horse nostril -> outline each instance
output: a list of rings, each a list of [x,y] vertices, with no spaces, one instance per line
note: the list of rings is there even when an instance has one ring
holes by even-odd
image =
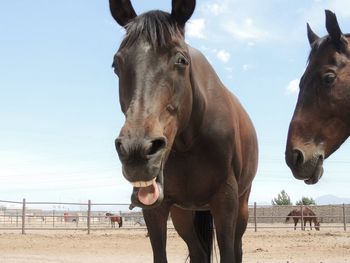
[[[118,153],[118,154],[123,155],[125,154],[125,150],[124,149],[120,138],[117,138],[115,141],[115,146]]]
[[[302,151],[298,149],[293,149],[293,166],[295,167],[299,167],[303,165],[304,161],[304,155]]]
[[[158,152],[164,148],[165,148],[166,144],[166,139],[165,137],[161,137],[156,139],[152,141],[151,142],[151,146],[148,151],[147,153],[148,155],[152,155]]]

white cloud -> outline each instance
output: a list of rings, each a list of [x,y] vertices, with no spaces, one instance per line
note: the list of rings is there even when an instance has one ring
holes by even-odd
[[[204,38],[205,38],[204,32],[205,26],[205,20],[204,18],[200,18],[198,19],[193,19],[189,21],[186,26],[186,35],[190,37],[203,39]]]
[[[251,66],[247,64],[244,64],[242,67],[243,72],[244,71],[248,71],[247,70],[251,69]]]
[[[235,38],[239,40],[245,41],[249,41],[248,42],[249,47],[254,45],[254,41],[266,38],[267,34],[267,33],[255,25],[253,19],[249,18],[245,18],[242,22],[238,23],[232,19],[223,24],[224,29],[229,33]]]
[[[251,47],[255,46],[255,43],[250,41],[250,42],[247,43],[248,46]]]
[[[209,3],[205,5],[204,6],[204,10],[209,12],[210,13],[215,16],[217,16],[225,12],[225,4],[223,3]]]
[[[289,95],[297,93],[299,89],[299,84],[300,80],[299,79],[295,79],[291,81],[290,81],[286,89],[286,94]]]
[[[230,53],[225,50],[219,50],[217,53],[217,58],[221,61],[225,63],[228,62],[231,56]]]

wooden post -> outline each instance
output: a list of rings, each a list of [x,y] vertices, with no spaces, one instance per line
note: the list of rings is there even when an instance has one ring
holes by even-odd
[[[90,234],[90,224],[91,220],[90,222],[91,218],[91,200],[88,200],[88,205],[87,220],[87,231],[88,229],[87,233]]]
[[[345,204],[343,204],[343,219],[344,227],[344,231],[346,231],[346,217]]]
[[[304,225],[303,209],[303,204],[301,204],[301,230],[305,230]]]
[[[257,209],[257,205],[255,201],[254,204],[254,229],[256,233],[257,231],[257,215],[256,217],[257,211],[256,212]]]
[[[22,207],[22,234],[25,234],[25,224],[26,208],[26,200],[24,197]]]
[[[53,228],[55,227],[55,210],[53,210],[52,220]]]

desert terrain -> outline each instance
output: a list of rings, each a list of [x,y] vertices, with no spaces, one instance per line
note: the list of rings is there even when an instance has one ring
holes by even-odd
[[[110,263],[114,262],[123,263],[135,263],[152,262],[152,251],[145,230],[133,230],[118,229],[103,231],[94,231],[89,235],[84,231],[28,231],[24,236],[19,232],[0,231],[0,262],[11,263],[56,262],[73,263]],[[244,252],[244,262],[267,263],[331,263],[350,262],[350,233],[341,229],[337,230],[332,229],[319,231],[283,229],[263,229],[256,232],[248,228],[243,240]],[[187,256],[187,249],[185,244],[178,236],[174,230],[169,230],[168,235],[167,251],[169,263],[185,263]],[[214,245],[213,256],[213,262],[219,262],[218,248]]]

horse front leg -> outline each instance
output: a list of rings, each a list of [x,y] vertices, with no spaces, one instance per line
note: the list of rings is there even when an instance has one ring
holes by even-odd
[[[235,234],[237,221],[238,211],[238,186],[234,176],[233,175],[229,175],[227,180],[221,187],[217,192],[212,199],[210,203],[210,209],[213,216],[214,222],[216,228],[217,240],[219,248],[220,254],[220,263],[241,263],[236,261],[235,254]]]
[[[248,201],[250,193],[250,189],[244,193],[239,199],[239,206],[238,215],[235,234],[235,254],[236,262],[242,262],[243,253],[242,248],[242,238],[244,233],[245,233],[248,222],[249,213],[248,206]]]
[[[142,210],[145,221],[148,231],[151,243],[153,254],[153,263],[167,263],[166,250],[167,222],[170,206],[163,202],[160,206],[152,209],[144,209]]]
[[[294,229],[295,231],[297,226],[298,220],[299,219],[294,219]]]
[[[208,261],[208,256],[206,252],[202,246],[196,231],[194,223],[195,219],[195,212],[188,210],[184,210],[173,205],[170,210],[172,220],[175,228],[178,233],[182,239],[186,242],[189,252],[190,259],[190,263],[209,263],[210,259]]]

